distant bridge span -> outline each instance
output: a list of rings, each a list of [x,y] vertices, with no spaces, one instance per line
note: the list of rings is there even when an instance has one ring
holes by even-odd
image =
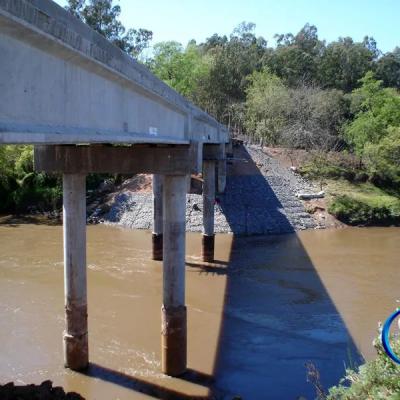
[[[226,165],[225,155],[229,137],[227,128],[188,101],[148,71],[145,67],[111,44],[106,39],[50,0],[0,0],[0,144],[35,144],[35,169],[42,171],[63,173],[64,264],[66,325],[64,336],[64,353],[66,366],[77,370],[86,368],[89,362],[88,349],[86,275],[86,226],[85,175],[93,172],[152,173],[154,200],[153,259],[163,259],[164,278],[162,314],[162,368],[165,373],[174,376],[182,374],[186,369],[185,247],[185,198],[190,174],[203,172],[204,184],[203,193],[204,199],[203,260],[212,261],[214,254],[214,209],[215,187],[222,192],[225,187]],[[215,175],[216,165],[218,172],[217,183]]]

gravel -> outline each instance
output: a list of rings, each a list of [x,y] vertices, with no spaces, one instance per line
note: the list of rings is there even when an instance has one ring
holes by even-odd
[[[242,235],[273,234],[282,234],[307,229],[322,228],[305,209],[303,203],[294,195],[298,192],[313,192],[317,191],[313,185],[280,164],[279,161],[266,155],[258,146],[246,146],[243,153],[251,164],[252,160],[257,166],[259,171],[255,174],[239,175],[228,175],[226,191],[224,195],[218,195],[215,207],[215,232],[220,233],[232,233]],[[118,224],[133,229],[151,229],[152,223],[152,193],[146,192],[123,192],[117,195],[108,213],[102,216],[102,221],[106,223]],[[188,194],[186,201],[186,226],[188,231],[201,232],[202,228],[202,211],[203,203],[201,195],[193,194]]]

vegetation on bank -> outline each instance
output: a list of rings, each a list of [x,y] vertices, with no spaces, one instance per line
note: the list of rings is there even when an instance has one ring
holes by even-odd
[[[356,369],[347,369],[345,376],[338,385],[330,389],[328,395],[321,397],[327,400],[357,400],[361,399],[380,400],[396,400],[400,399],[400,381],[399,377],[400,371],[400,366],[396,364],[388,357],[383,348],[380,338],[376,338],[374,343],[377,353],[376,359],[368,362]],[[392,339],[392,348],[396,354],[400,354],[400,339],[397,337]]]
[[[229,36],[213,34],[203,43],[189,42],[186,46],[173,41],[154,44],[151,56],[146,58],[143,52],[150,44],[152,32],[145,29],[126,29],[119,20],[122,9],[111,0],[69,0],[66,8],[124,51],[143,62],[161,79],[202,108],[230,127],[233,134],[247,137],[249,141],[295,149],[304,149],[315,155],[312,162],[301,169],[303,173],[313,179],[336,181],[327,185],[336,189],[328,210],[345,222],[355,224],[392,223],[398,219],[397,202],[399,197],[400,171],[400,47],[383,55],[374,39],[367,36],[359,43],[348,37],[341,37],[336,41],[328,43],[320,39],[316,26],[307,24],[297,33],[276,34],[273,46],[255,33],[255,24],[242,22]],[[61,192],[60,177],[34,173],[32,169],[32,148],[24,146],[10,147],[0,148],[0,212],[27,212],[33,204],[39,209],[50,209],[59,205]],[[373,187],[377,188],[371,198],[360,196],[360,192],[367,193]],[[340,163],[332,162],[329,154],[339,153]],[[346,181],[346,191],[340,191],[339,181]]]

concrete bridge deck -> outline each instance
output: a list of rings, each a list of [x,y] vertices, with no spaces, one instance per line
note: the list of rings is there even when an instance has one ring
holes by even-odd
[[[192,104],[153,75],[142,65],[110,43],[102,36],[50,0],[0,0],[0,143],[74,144],[79,143],[168,143],[179,144],[194,140],[209,143],[228,142],[228,130],[213,118]]]

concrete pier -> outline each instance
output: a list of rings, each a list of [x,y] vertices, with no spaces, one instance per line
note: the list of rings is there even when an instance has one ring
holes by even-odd
[[[153,220],[152,243],[152,256],[153,260],[163,260],[163,203],[162,199],[163,193],[163,176],[159,174],[153,174],[153,180],[152,184],[153,192]]]
[[[226,176],[227,172],[226,161],[226,147],[225,143],[221,143],[223,144],[220,144],[220,155],[219,159],[217,163],[217,169],[218,173],[217,186],[218,193],[224,193],[226,188]]]
[[[178,376],[186,372],[187,352],[187,326],[185,300],[185,209],[187,182],[186,175],[168,175],[164,177],[163,194],[164,235],[163,252],[163,303],[161,312],[162,316],[162,372],[171,376]]]
[[[202,250],[202,259],[206,262],[212,262],[214,259],[214,244],[215,240],[214,229],[214,214],[215,192],[215,161],[211,160],[204,160],[203,167],[203,227]]]
[[[87,292],[86,259],[86,178],[85,174],[63,174],[63,222],[64,244],[64,277],[65,299],[65,317],[66,327],[64,333],[64,358],[65,366],[74,370],[81,370],[87,368],[88,364],[88,335],[87,312]]]

